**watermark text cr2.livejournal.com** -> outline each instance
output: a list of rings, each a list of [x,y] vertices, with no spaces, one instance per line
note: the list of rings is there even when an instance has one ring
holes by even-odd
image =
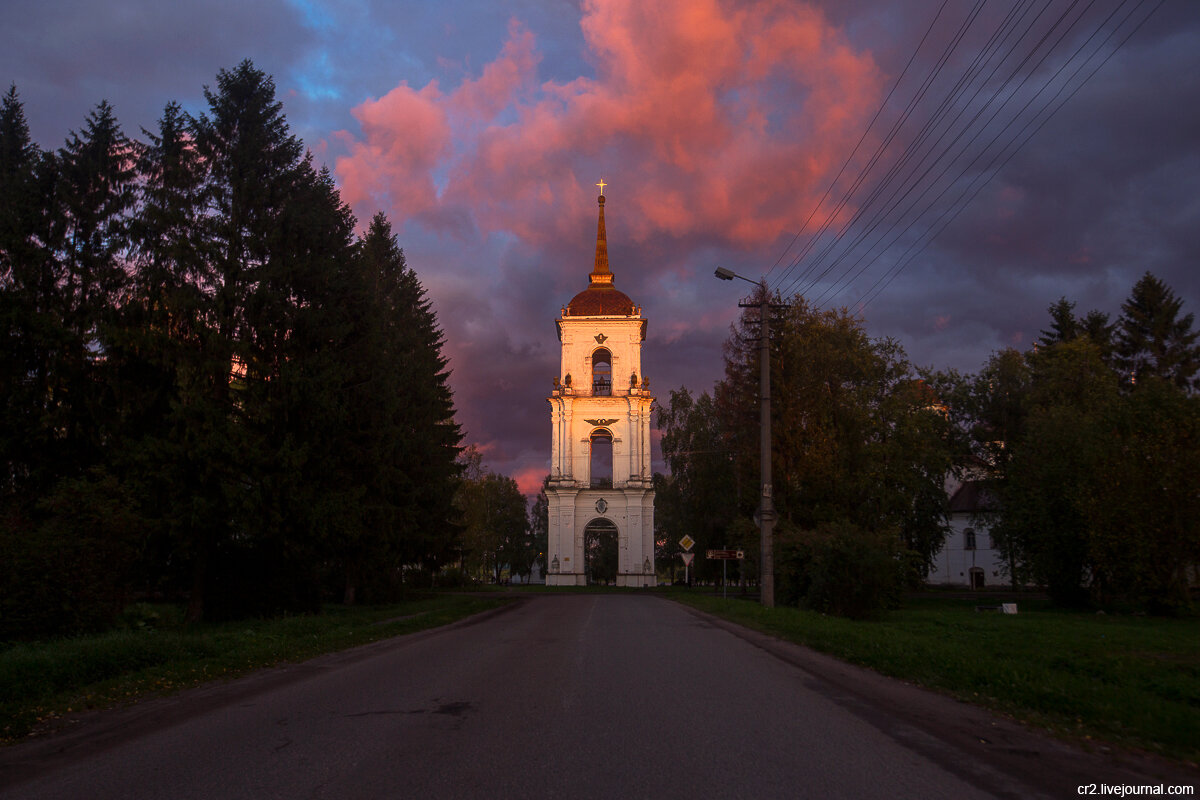
[[[1080,796],[1101,796],[1122,797],[1145,796],[1195,796],[1195,785],[1143,784],[1139,785],[1123,784],[1099,784],[1093,783],[1080,785],[1077,791]]]

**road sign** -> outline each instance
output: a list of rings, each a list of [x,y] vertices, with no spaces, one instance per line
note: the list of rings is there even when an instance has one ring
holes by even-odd
[[[739,560],[745,557],[743,550],[738,550],[722,549],[720,550],[708,550],[706,554],[706,559],[719,560]]]
[[[695,553],[682,553],[681,556],[686,566],[690,566],[695,556]]]
[[[688,535],[684,534],[686,535],[679,541],[680,546],[686,551],[690,551],[696,542]]]

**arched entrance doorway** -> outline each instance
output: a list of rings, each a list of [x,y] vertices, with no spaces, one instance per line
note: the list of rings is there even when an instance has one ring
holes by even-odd
[[[599,518],[591,521],[584,527],[584,539],[585,571],[588,584],[598,584],[609,585],[615,583],[618,569],[618,529],[611,520]]]

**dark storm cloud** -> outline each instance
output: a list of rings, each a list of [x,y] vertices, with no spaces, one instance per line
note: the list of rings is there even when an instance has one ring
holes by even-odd
[[[6,12],[0,52],[0,81],[15,83],[24,101],[33,136],[43,147],[58,147],[71,129],[78,129],[89,111],[101,100],[109,100],[128,135],[138,135],[140,126],[152,129],[166,103],[175,99],[194,111],[203,109],[202,86],[214,84],[216,72],[252,57],[261,69],[279,76],[304,54],[309,35],[282,1],[179,3],[139,0],[100,3],[76,0],[69,2],[28,3]]]
[[[864,311],[872,331],[899,337],[917,363],[977,370],[988,353],[1006,346],[1027,347],[1048,324],[1047,307],[1063,295],[1076,302],[1078,313],[1097,308],[1116,317],[1134,282],[1148,269],[1164,280],[1185,300],[1185,311],[1200,311],[1200,233],[1200,208],[1195,187],[1200,184],[1200,4],[1169,1],[1025,146],[958,217]]]

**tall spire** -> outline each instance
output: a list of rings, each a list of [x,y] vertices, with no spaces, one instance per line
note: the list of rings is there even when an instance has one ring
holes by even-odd
[[[597,241],[594,270],[590,273],[590,281],[589,288],[596,288],[611,287],[613,282],[613,276],[609,269],[604,212],[605,198],[603,194],[603,181],[601,181],[601,193],[598,199],[599,211]]]

